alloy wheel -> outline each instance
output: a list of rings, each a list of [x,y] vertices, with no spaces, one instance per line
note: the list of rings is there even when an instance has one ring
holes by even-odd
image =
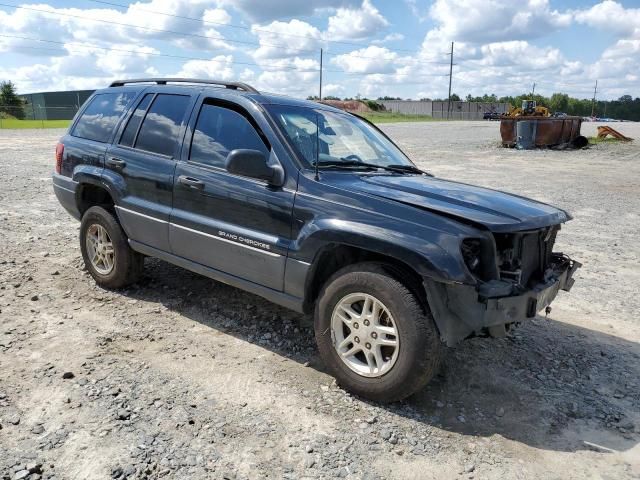
[[[100,275],[107,275],[113,270],[115,262],[115,250],[111,239],[107,231],[102,225],[96,224],[91,224],[87,230],[86,237],[86,242],[87,252],[92,266]]]
[[[357,374],[366,377],[380,377],[389,371],[395,363],[399,354],[400,342],[397,327],[389,309],[378,299],[370,294],[362,293],[351,293],[342,298],[336,305],[333,311],[331,321],[331,330],[334,347],[338,355],[345,365]]]

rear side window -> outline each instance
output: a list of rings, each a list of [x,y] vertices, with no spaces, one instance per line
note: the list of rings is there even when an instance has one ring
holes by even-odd
[[[136,134],[145,113],[154,95],[150,93],[145,95],[138,105],[130,119],[122,135],[120,142],[121,145],[132,147],[134,143]]]
[[[261,151],[268,157],[269,151],[256,130],[246,117],[234,110],[214,105],[204,104],[199,114],[193,136],[189,160],[217,167],[224,168],[226,158],[229,152],[235,149],[252,149]]]
[[[72,135],[78,137],[101,142],[108,142],[115,127],[119,119],[135,96],[137,92],[129,91],[130,92],[107,93],[95,95],[88,106],[83,112],[74,129]]]
[[[141,127],[134,148],[169,156],[173,156],[178,139],[178,136],[190,97],[182,95],[158,94],[148,110]]]

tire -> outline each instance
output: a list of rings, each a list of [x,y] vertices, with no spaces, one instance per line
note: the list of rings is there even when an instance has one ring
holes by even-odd
[[[130,247],[125,233],[114,215],[102,207],[95,206],[88,209],[83,215],[80,228],[80,246],[85,266],[98,285],[110,289],[119,289],[136,282],[141,276],[144,263],[144,256],[134,251]],[[96,249],[94,241],[86,237],[97,238],[101,232],[106,232],[107,236],[102,239],[111,241],[102,243],[109,252],[108,246],[110,242],[113,252],[112,261],[92,261],[93,254]]]
[[[364,398],[384,403],[402,400],[420,390],[437,374],[444,350],[431,314],[423,308],[408,288],[387,273],[380,263],[363,263],[343,268],[334,274],[324,285],[316,303],[314,323],[316,340],[321,357],[329,371],[343,388]],[[359,299],[362,293],[365,299],[352,305],[353,312],[370,297],[379,302],[376,310],[380,311],[380,304],[389,312],[380,316],[381,320],[367,323],[366,332],[362,325],[354,325],[355,318],[365,319],[348,314],[338,318],[350,317],[351,326],[345,333],[342,321],[335,318],[333,310],[343,312],[338,305],[344,305]],[[393,325],[397,334],[397,350],[382,346],[387,351],[374,362],[369,362],[371,351],[376,348],[372,343],[366,343],[368,350],[362,350],[362,341],[351,334],[359,331],[366,339],[374,336],[374,323]],[[351,356],[345,362],[335,347],[348,337],[359,341],[358,345],[352,342],[344,348],[343,356],[353,349],[361,348],[362,352]],[[385,340],[393,342],[393,335],[384,334]],[[381,334],[375,334],[377,340]],[[372,370],[372,363],[377,366]]]

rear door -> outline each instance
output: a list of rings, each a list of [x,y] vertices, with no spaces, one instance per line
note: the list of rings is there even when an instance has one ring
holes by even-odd
[[[173,176],[185,129],[185,124],[197,95],[185,89],[177,87],[151,87],[141,96],[135,109],[121,129],[119,137],[107,153],[105,164],[105,175],[111,176],[111,180],[118,184],[122,193],[116,208],[123,227],[130,239],[164,251],[170,251],[168,225],[172,204]]]
[[[121,118],[137,94],[138,90],[116,88],[93,95],[77,118],[68,135],[64,137],[65,153],[65,161],[62,167],[62,174],[72,176],[77,172],[73,171],[74,167],[81,165],[83,174],[93,174],[99,176],[104,166],[105,156],[108,145],[112,140],[117,126]]]
[[[269,186],[266,182],[229,173],[225,168],[225,160],[230,151],[236,149],[252,149],[262,151],[273,163],[278,161],[266,137],[251,114],[235,103],[206,97],[198,108],[185,142],[183,158],[176,167],[174,189],[174,205],[170,229],[170,239],[173,253],[198,263],[282,292],[285,262],[290,239],[294,190]]]

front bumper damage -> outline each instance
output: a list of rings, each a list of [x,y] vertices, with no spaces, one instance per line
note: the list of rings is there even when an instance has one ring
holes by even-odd
[[[574,283],[573,274],[582,265],[562,254],[554,253],[550,267],[545,273],[544,278],[541,282],[527,289],[510,282],[499,280],[484,282],[479,285],[445,284],[425,279],[424,284],[430,309],[443,340],[447,345],[452,346],[467,337],[487,333],[496,336],[504,335],[506,326],[532,318],[539,312],[549,306],[560,290],[569,291]]]

